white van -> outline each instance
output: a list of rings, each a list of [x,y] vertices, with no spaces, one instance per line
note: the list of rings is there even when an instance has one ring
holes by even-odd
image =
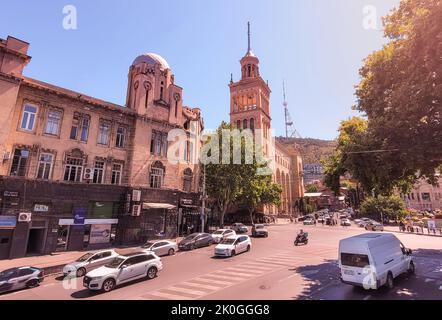
[[[367,233],[341,240],[339,246],[339,266],[341,270],[341,278],[342,282],[356,286],[361,286],[367,289],[377,289],[385,285],[391,289],[394,285],[394,278],[403,273],[408,272],[411,274],[415,274],[415,265],[412,258],[412,251],[404,246],[397,237],[389,233]]]

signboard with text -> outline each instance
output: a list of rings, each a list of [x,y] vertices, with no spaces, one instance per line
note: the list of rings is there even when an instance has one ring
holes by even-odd
[[[92,225],[91,228],[89,242],[91,244],[105,244],[110,242],[111,229],[111,225]]]
[[[84,225],[86,216],[86,209],[82,208],[77,208],[75,209],[74,210],[74,225]]]
[[[0,229],[13,229],[16,227],[17,221],[17,217],[15,216],[0,215]]]

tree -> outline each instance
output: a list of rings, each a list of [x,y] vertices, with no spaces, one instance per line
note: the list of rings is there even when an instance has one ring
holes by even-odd
[[[318,191],[318,190],[317,186],[316,186],[312,184],[311,185],[307,185],[306,188],[306,192],[309,193],[317,193]]]
[[[380,218],[381,214],[384,219],[393,220],[397,221],[402,219],[406,216],[406,212],[405,205],[402,199],[398,196],[380,196],[376,198],[370,197],[365,199],[361,206],[360,211],[362,215],[367,216],[371,216],[376,218]]]
[[[442,162],[442,126],[441,119],[442,71],[442,6],[440,0],[402,0],[398,9],[393,10],[384,20],[385,35],[390,41],[380,50],[375,52],[368,57],[360,71],[361,79],[356,91],[358,99],[355,108],[367,115],[369,135],[377,148],[391,151],[383,156],[383,164],[394,169],[389,175],[391,179],[402,180],[416,174],[420,177],[424,176],[433,181],[435,172]]]

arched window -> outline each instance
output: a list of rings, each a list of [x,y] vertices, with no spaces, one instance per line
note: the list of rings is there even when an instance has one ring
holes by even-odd
[[[243,129],[247,129],[248,127],[248,123],[247,119],[244,119],[243,122]]]
[[[160,93],[160,100],[163,100],[164,90],[164,85],[163,87],[164,83],[165,82],[161,82]]]
[[[152,164],[150,174],[150,187],[153,188],[161,188],[163,184],[165,169],[164,165],[159,161],[156,161],[156,162]]]
[[[149,82],[145,82],[144,85],[146,91],[145,98],[145,107],[146,109],[148,105],[149,95],[151,88],[151,84]]]
[[[254,118],[251,118],[250,121],[250,128],[253,132],[255,129],[255,122]]]
[[[178,113],[178,104],[180,100],[180,96],[179,94],[175,94],[174,98],[175,100],[175,117],[177,117]]]
[[[248,65],[248,77],[251,77],[251,65]]]
[[[192,191],[191,190],[193,175],[192,169],[188,168],[184,170],[183,177],[183,191],[188,192]]]
[[[237,120],[237,121],[236,125],[237,129],[241,129],[241,120]]]

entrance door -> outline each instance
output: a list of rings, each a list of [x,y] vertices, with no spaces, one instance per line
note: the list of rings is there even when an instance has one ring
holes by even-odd
[[[27,248],[27,254],[40,254],[44,252],[45,233],[46,229],[42,228],[37,228],[39,229],[30,229],[29,232]]]
[[[12,240],[13,230],[1,230],[0,228],[0,259],[7,259],[9,258],[10,248]]]
[[[68,241],[69,233],[69,226],[59,226],[58,230],[57,245],[56,251],[58,252],[62,251],[66,251]]]

